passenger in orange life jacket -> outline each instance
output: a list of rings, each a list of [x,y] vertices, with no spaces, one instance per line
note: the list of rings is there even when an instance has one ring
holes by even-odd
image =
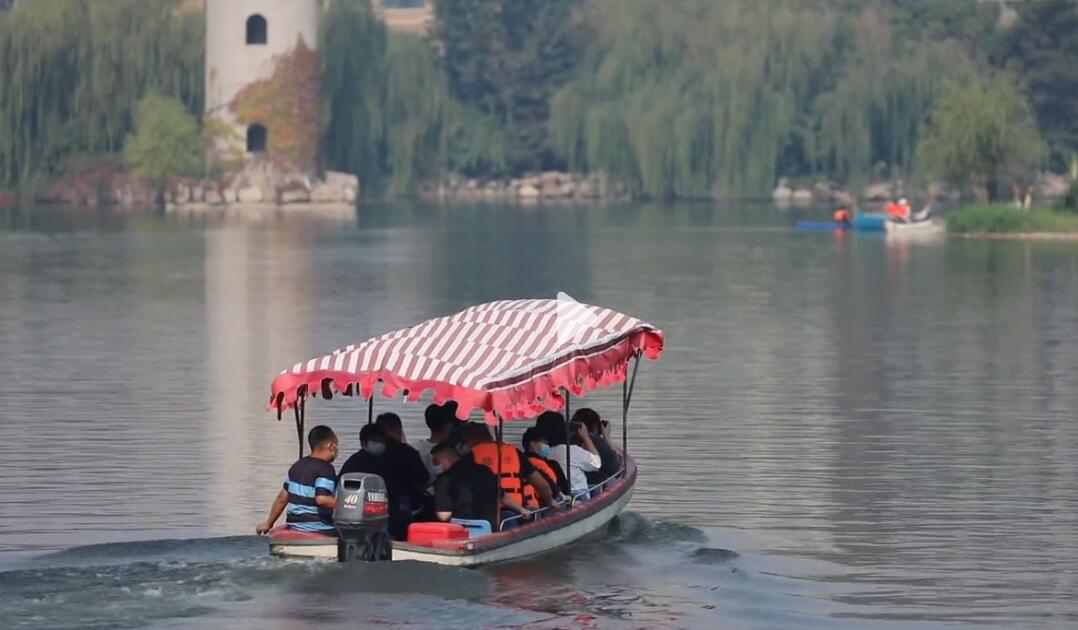
[[[569,483],[559,464],[546,456],[550,454],[550,447],[541,431],[534,426],[524,432],[522,439],[522,445],[525,455],[543,476],[553,490],[555,500],[562,500],[569,490]],[[530,485],[525,487],[525,507],[538,506],[538,499]]]
[[[904,222],[910,222],[912,215],[912,211],[909,203],[906,198],[901,198],[898,203],[899,213],[900,219]]]
[[[849,209],[845,207],[841,207],[833,213],[833,221],[847,226],[851,225],[852,218]]]
[[[487,425],[478,423],[470,423],[463,434],[464,449],[472,458],[475,463],[485,465],[496,474],[501,473],[502,506],[526,517],[530,517],[531,513],[524,505],[524,488],[526,484],[531,486],[537,495],[539,504],[544,507],[554,506],[551,488],[536,467],[514,447],[503,443],[501,447],[501,463],[499,472],[499,451]]]
[[[889,219],[899,222],[909,222],[911,215],[911,210],[907,200],[904,197],[897,202],[888,203],[884,210]]]

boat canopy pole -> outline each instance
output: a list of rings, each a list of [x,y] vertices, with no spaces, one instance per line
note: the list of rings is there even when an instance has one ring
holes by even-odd
[[[638,352],[634,357],[632,374],[630,378],[623,381],[623,407],[622,448],[623,458],[627,453],[627,434],[628,412],[634,387],[640,360],[640,355]]]
[[[297,432],[299,456],[299,458],[303,458],[304,454],[304,443],[305,405],[305,399],[301,396],[296,405],[293,407]]]
[[[373,406],[374,394],[373,389],[368,402],[368,424],[373,424],[374,420],[373,415]]]
[[[503,495],[502,480],[502,467],[503,419],[499,414],[498,419],[498,424],[496,433],[497,443],[496,454],[497,452],[497,477],[498,481],[497,485],[496,516],[497,531],[501,530],[502,521],[501,516],[501,508]]]
[[[570,492],[569,491],[571,505],[574,498],[572,493],[571,460],[571,444],[572,438],[571,434],[570,413],[571,395],[568,389],[563,388],[565,400],[565,429],[566,433],[565,437],[566,441],[565,446],[565,450],[566,454],[565,463],[566,464],[564,473],[569,482]]]

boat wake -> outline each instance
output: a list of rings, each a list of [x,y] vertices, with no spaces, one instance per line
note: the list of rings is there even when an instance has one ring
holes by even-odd
[[[140,627],[170,620],[225,617],[234,620],[227,625],[243,626],[242,620],[267,614],[274,618],[306,619],[312,612],[307,602],[314,600],[350,600],[357,602],[384,599],[387,594],[431,599],[476,600],[489,593],[489,578],[481,572],[412,563],[347,564],[313,561],[287,561],[267,556],[265,540],[253,536],[186,540],[167,540],[83,546],[0,565],[0,610],[4,610],[6,628]],[[375,606],[380,615],[393,615],[394,606]]]
[[[7,628],[60,628],[214,625],[254,628],[282,620],[328,627],[405,623],[428,625],[563,627],[566,623],[586,623],[602,627],[676,620],[692,627],[693,614],[709,615],[715,588],[729,578],[738,554],[709,545],[709,534],[688,525],[652,519],[630,512],[621,515],[606,534],[539,557],[478,571],[411,562],[340,564],[332,561],[284,560],[267,556],[265,540],[250,536],[185,540],[167,540],[91,545],[0,563],[0,604]],[[661,575],[678,577],[660,590],[653,587]]]

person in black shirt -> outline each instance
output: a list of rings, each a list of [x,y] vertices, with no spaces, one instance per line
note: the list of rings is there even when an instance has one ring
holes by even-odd
[[[580,408],[573,414],[572,422],[582,424],[587,428],[588,432],[601,460],[601,465],[598,471],[586,473],[589,486],[594,486],[609,479],[620,471],[622,464],[620,456],[609,444],[607,434],[608,422],[602,420],[599,414],[591,408]]]
[[[447,521],[452,518],[472,520],[485,520],[490,524],[492,529],[496,528],[499,489],[497,476],[487,467],[476,463],[470,459],[463,458],[451,443],[445,441],[431,449],[432,460],[445,471],[434,481],[434,510],[438,520]]]
[[[404,539],[413,511],[421,508],[425,489],[429,483],[429,474],[417,451],[409,446],[394,439],[385,427],[394,428],[393,418],[397,418],[395,434],[399,435],[399,417],[392,413],[380,415],[374,424],[365,425],[360,433],[361,450],[352,455],[341,468],[341,475],[352,472],[361,472],[379,475],[385,481],[389,502],[389,528],[391,536],[397,539]]]
[[[308,442],[312,455],[297,460],[290,468],[282,489],[273,503],[267,520],[257,525],[256,532],[260,535],[268,533],[283,512],[287,509],[286,524],[292,530],[336,535],[332,517],[335,506],[336,475],[332,463],[337,456],[339,449],[338,439],[333,430],[326,426],[316,426],[308,433]]]
[[[411,512],[419,512],[423,508],[427,489],[431,482],[430,474],[419,452],[405,442],[401,419],[396,413],[388,412],[379,415],[374,424],[381,428],[386,436],[386,457],[387,472],[392,478],[401,498],[402,505]]]
[[[387,438],[381,428],[373,424],[367,424],[360,430],[359,437],[361,449],[349,457],[341,467],[339,475],[343,475],[347,473],[370,473],[386,478],[384,454],[385,454]]]

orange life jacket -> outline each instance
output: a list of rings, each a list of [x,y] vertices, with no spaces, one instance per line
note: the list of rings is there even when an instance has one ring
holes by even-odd
[[[523,505],[524,499],[519,453],[516,448],[510,445],[502,444],[502,453],[500,485],[503,493]],[[486,466],[495,474],[499,473],[497,444],[493,442],[487,442],[474,445],[471,450],[475,463]]]
[[[848,210],[844,208],[840,208],[833,213],[833,220],[838,223],[847,223],[850,219],[850,215]]]
[[[557,483],[557,476],[555,472],[543,458],[537,454],[529,452],[527,456],[530,462],[546,479],[551,488],[552,492],[556,495]],[[531,484],[525,484],[523,490],[525,503],[524,506],[530,509],[536,509],[540,506],[537,493]]]
[[[901,213],[901,209],[898,203],[894,202],[889,202],[885,207],[885,212],[887,216],[894,218],[900,218]]]

